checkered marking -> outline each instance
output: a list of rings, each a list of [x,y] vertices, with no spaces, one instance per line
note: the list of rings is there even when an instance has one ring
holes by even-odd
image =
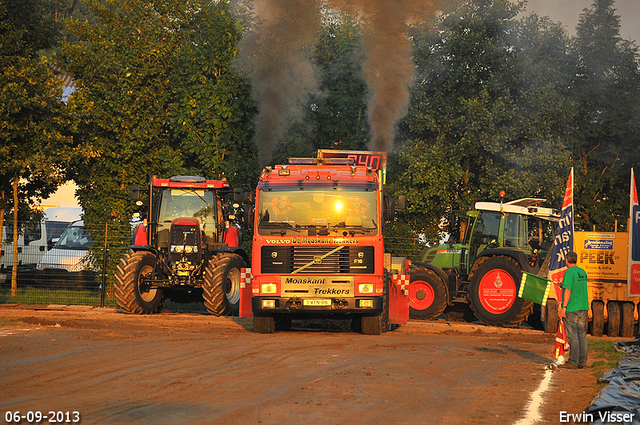
[[[394,274],[393,276],[392,274],[392,279],[397,286],[398,285],[405,295],[409,295],[409,293],[410,275],[406,274]]]
[[[253,278],[253,276],[251,272],[251,268],[241,268],[241,276],[240,284],[241,288],[245,288],[247,285],[251,286],[251,281]]]

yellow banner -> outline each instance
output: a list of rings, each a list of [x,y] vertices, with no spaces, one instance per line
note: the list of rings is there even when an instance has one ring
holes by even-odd
[[[608,280],[627,281],[628,236],[628,232],[605,233],[607,232],[575,232],[574,237],[574,246],[575,250],[578,255],[578,266],[584,269],[587,273],[589,280]]]

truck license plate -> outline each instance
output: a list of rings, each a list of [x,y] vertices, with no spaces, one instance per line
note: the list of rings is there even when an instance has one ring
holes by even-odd
[[[304,299],[303,301],[303,305],[306,306],[330,306],[331,304],[331,299]]]

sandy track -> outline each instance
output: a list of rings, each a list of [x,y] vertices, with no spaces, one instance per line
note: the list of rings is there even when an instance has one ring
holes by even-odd
[[[163,314],[152,316],[126,316],[109,309],[75,310],[41,310],[0,307],[0,317],[10,324],[0,327],[0,414],[9,411],[79,411],[84,424],[192,423],[231,424],[511,424],[521,418],[532,393],[544,377],[544,364],[550,361],[554,337],[535,330],[490,328],[478,325],[437,322],[412,322],[395,331],[378,336],[366,336],[343,330],[300,329],[268,335],[254,334],[251,320],[192,314]],[[578,413],[588,405],[595,393],[595,379],[588,370],[555,372],[543,409],[544,423],[559,423],[559,410]],[[566,391],[570,382],[579,391]]]

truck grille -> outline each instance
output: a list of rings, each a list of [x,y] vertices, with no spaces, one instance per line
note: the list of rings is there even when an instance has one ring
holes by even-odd
[[[261,273],[290,274],[304,266],[308,266],[296,273],[301,274],[372,274],[374,270],[374,248],[370,246],[365,247],[345,246],[339,250],[325,257],[324,256],[339,247],[333,246],[323,247],[302,247],[296,246],[278,247],[266,246],[261,248]]]

